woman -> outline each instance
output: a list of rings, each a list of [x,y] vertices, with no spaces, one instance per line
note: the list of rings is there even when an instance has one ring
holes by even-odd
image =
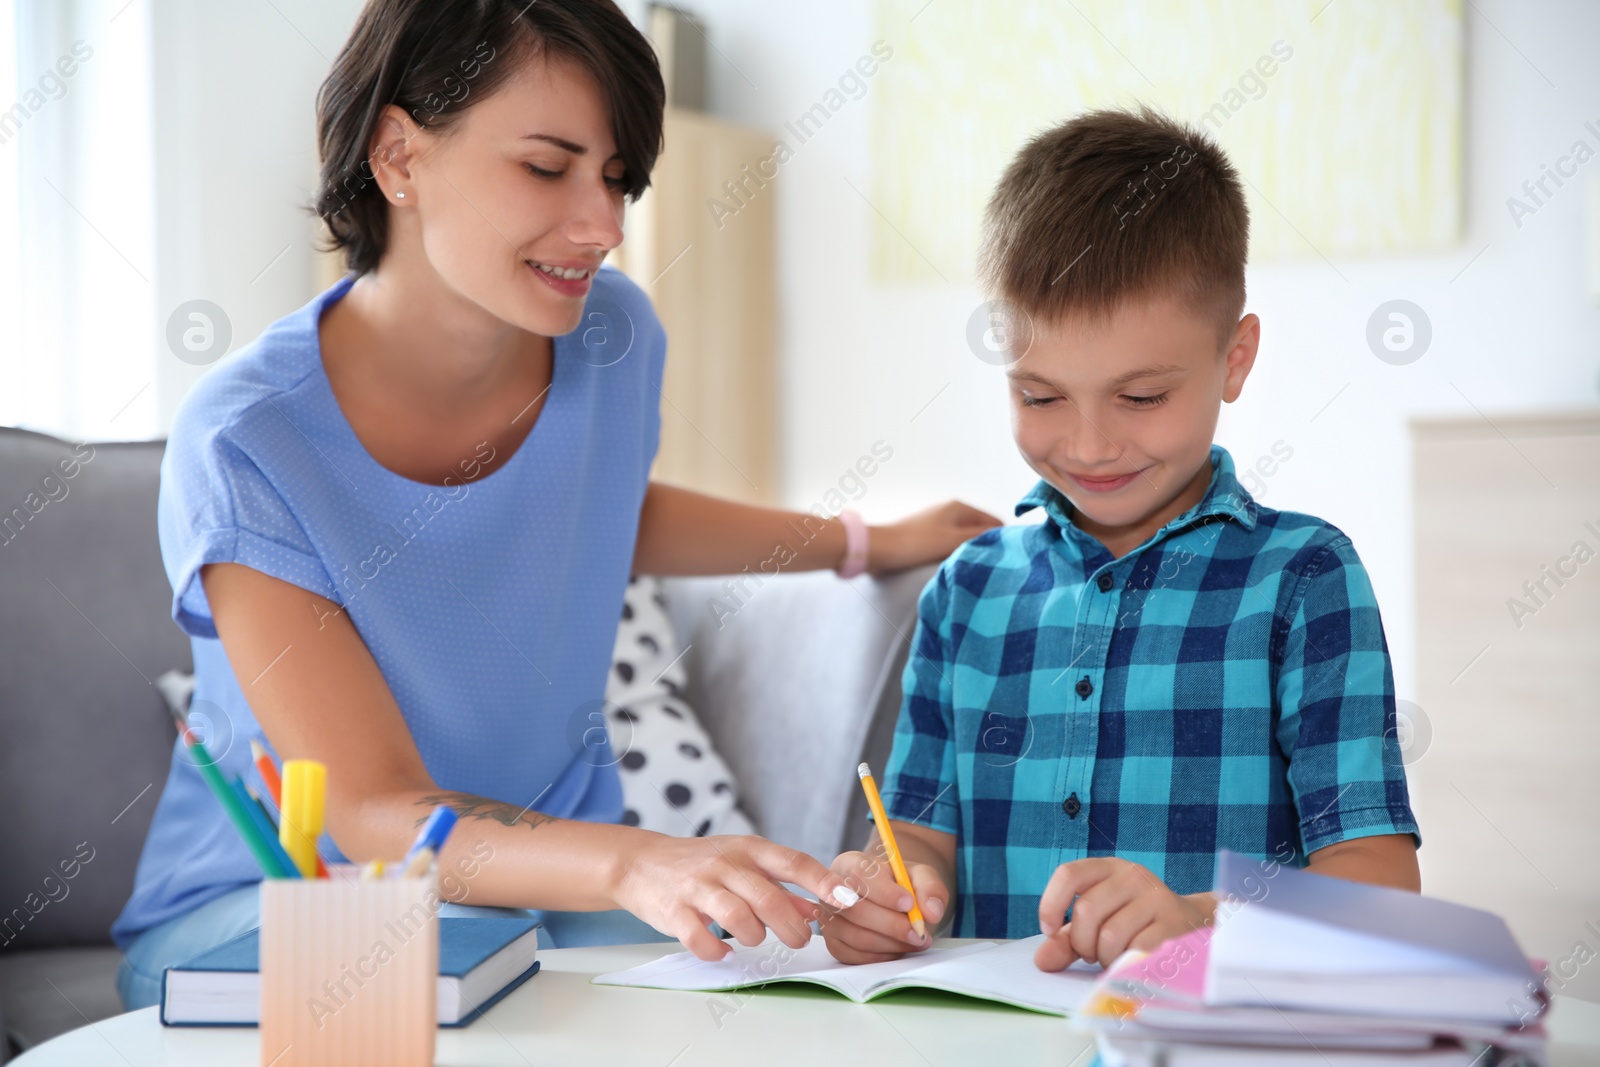
[[[601,694],[628,574],[736,573],[790,542],[793,568],[887,571],[941,558],[998,520],[954,502],[869,533],[852,514],[834,520],[740,505],[647,481],[658,438],[664,335],[645,296],[602,260],[621,240],[625,201],[642,193],[659,147],[664,93],[652,50],[610,0],[371,0],[318,96],[324,189],[318,206],[352,273],[197,384],[176,417],[163,465],[159,519],[176,620],[194,639],[196,706],[212,708],[215,756],[229,773],[246,773],[249,738],[264,738],[280,758],[315,758],[328,766],[327,834],[349,860],[398,856],[434,805],[452,806],[462,820],[439,859],[445,895],[474,905],[538,909],[556,946],[672,936],[706,960],[726,954],[710,923],[753,945],[773,929],[792,948],[804,943],[818,906],[780,888],[783,881],[843,905],[842,881],[810,857],[759,838],[676,839],[619,825],[622,792],[612,762],[585,746],[586,706]],[[155,815],[130,901],[112,931],[126,955],[118,986],[129,1009],[157,1000],[162,969],[257,924],[257,869],[180,749]],[[788,523],[808,523],[815,536],[796,546]]]

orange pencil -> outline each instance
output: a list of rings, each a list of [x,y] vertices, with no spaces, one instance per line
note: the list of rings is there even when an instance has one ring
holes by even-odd
[[[273,804],[281,810],[281,777],[270,756],[259,742],[251,739],[250,746],[254,763],[267,789]]]
[[[921,937],[927,938],[926,924],[917,902],[914,889],[896,841],[885,809],[868,764],[864,762],[858,766],[858,773],[896,882],[912,897],[912,904],[907,914],[912,926]]]
[[[271,757],[260,743],[252,739],[250,743],[253,761],[266,787],[275,807],[282,811],[281,795],[282,791],[281,778],[278,770],[272,761]],[[316,877],[321,878],[328,878],[328,872],[324,862],[319,853],[316,860]]]

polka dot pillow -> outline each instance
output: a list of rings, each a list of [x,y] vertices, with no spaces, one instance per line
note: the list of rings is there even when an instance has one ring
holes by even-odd
[[[686,673],[658,578],[646,576],[632,579],[627,588],[605,695],[607,727],[622,783],[625,824],[680,837],[755,833],[751,820],[739,809],[733,773],[713,748],[709,737],[682,697]]]

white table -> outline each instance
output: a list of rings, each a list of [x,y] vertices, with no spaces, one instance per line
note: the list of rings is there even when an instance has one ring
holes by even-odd
[[[1062,1019],[937,993],[904,992],[870,1005],[857,1005],[827,990],[784,985],[746,994],[709,994],[591,986],[591,976],[637,965],[680,949],[674,944],[542,950],[542,972],[464,1030],[439,1030],[436,1060],[439,1067],[525,1067],[548,1064],[625,1064],[631,1067],[686,1067],[716,1064],[773,1067],[837,1062],[968,1067],[997,1060],[1084,1067],[1093,1061],[1092,1040],[1073,1033]],[[152,1008],[118,1016],[61,1036],[13,1061],[20,1067],[97,1064],[258,1067],[258,1031],[252,1028],[163,1028]],[[1551,1019],[1551,1067],[1585,1067],[1600,1063],[1600,1005],[1558,997]],[[966,943],[942,938],[941,946]]]

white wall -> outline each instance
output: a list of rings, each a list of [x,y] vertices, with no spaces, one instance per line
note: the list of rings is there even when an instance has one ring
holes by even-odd
[[[352,24],[359,5],[355,0],[275,0],[271,3],[212,3],[205,0],[166,0],[153,6],[157,243],[155,290],[157,329],[163,333],[172,311],[190,299],[215,302],[226,315],[235,348],[250,341],[273,321],[300,307],[313,294],[312,219],[302,208],[317,183],[314,95]],[[179,401],[207,366],[180,361],[161,337],[158,355],[157,394],[161,431],[165,434]]]
[[[1467,6],[1466,237],[1459,248],[1438,256],[1397,259],[1258,264],[1251,269],[1249,308],[1264,319],[1263,352],[1241,400],[1225,411],[1219,439],[1244,465],[1281,439],[1295,450],[1261,494],[1264,504],[1316,513],[1349,532],[1373,575],[1389,634],[1399,696],[1414,697],[1410,456],[1405,420],[1418,414],[1496,412],[1594,404],[1600,382],[1600,312],[1584,293],[1584,192],[1573,182],[1516,229],[1504,201],[1584,135],[1585,120],[1600,122],[1600,69],[1590,53],[1600,34],[1600,7],[1577,0],[1535,3],[1489,0]],[[875,285],[866,267],[872,208],[857,191],[870,192],[869,97],[844,107],[783,169],[773,188],[780,209],[782,406],[787,502],[812,504],[875,439],[883,438],[896,449],[858,505],[870,519],[886,519],[953,495],[1005,517],[1034,479],[1011,445],[1000,372],[970,355],[962,330],[980,295],[967,285]],[[873,4],[852,0],[752,4],[745,0],[697,0],[691,6],[709,25],[712,109],[723,117],[776,131],[811,105],[878,36],[895,45],[897,27],[872,25]],[[1380,302],[1408,298],[1426,310],[1435,332],[1430,350],[1415,364],[1395,367],[1376,360],[1365,343],[1365,322]],[[871,80],[874,86],[896,76],[892,60]],[[1598,160],[1584,169],[1583,180],[1600,182]]]

